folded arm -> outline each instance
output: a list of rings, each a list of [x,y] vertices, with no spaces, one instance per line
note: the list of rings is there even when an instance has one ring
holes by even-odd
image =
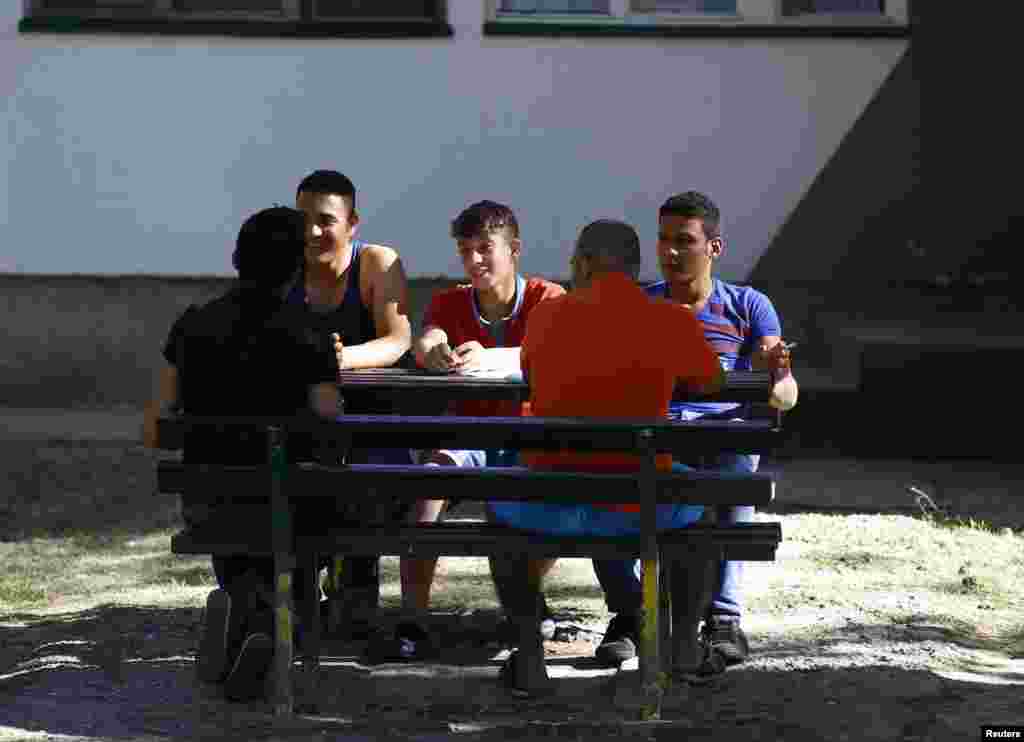
[[[339,356],[339,364],[342,370],[347,369],[375,368],[392,366],[411,346],[411,325],[408,317],[407,300],[407,280],[400,258],[392,248],[376,245],[367,246],[364,254],[366,261],[365,270],[369,286],[371,310],[378,337],[368,342],[344,347]]]

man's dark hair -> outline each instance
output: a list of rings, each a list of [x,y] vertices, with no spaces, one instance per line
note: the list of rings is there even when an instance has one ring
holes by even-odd
[[[590,259],[603,270],[623,271],[636,280],[642,263],[642,254],[639,238],[634,228],[625,222],[609,219],[600,219],[587,224],[580,232],[576,245],[576,253]]]
[[[684,193],[674,195],[668,198],[659,209],[659,216],[671,215],[686,218],[696,218],[702,220],[704,235],[709,239],[720,237],[720,229],[721,217],[719,209],[707,195],[697,191],[688,191]]]
[[[350,211],[354,212],[356,207],[356,190],[354,184],[348,177],[341,173],[333,170],[317,170],[303,178],[297,189],[296,195],[306,192],[340,196],[348,202]]]
[[[451,236],[456,239],[469,239],[481,236],[502,229],[507,230],[508,236],[513,239],[519,238],[519,225],[512,209],[505,205],[488,200],[484,200],[473,204],[462,211],[451,224]]]
[[[283,287],[295,274],[302,264],[305,238],[304,214],[292,208],[278,206],[262,210],[249,217],[243,224],[238,234],[232,262],[243,285],[271,292]]]

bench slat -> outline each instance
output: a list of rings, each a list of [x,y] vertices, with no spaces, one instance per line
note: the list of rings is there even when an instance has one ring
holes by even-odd
[[[504,526],[489,524],[443,524],[395,527],[333,529],[325,535],[300,535],[299,542],[304,552],[347,555],[436,556],[484,556],[528,553],[536,557],[631,558],[643,553],[644,544],[640,537],[568,537],[531,534]],[[698,523],[686,529],[663,532],[658,537],[659,547],[666,556],[681,556],[693,549],[720,549],[723,558],[750,561],[772,561],[781,538],[781,526],[777,523],[746,523],[723,527],[713,524]],[[271,547],[268,537],[249,532],[203,529],[178,532],[172,539],[172,552],[178,554],[241,554],[270,555]]]
[[[783,433],[774,420],[758,419],[737,421],[721,420],[699,420],[689,421],[512,417],[412,416],[404,415],[344,415],[331,422],[313,421],[307,417],[294,419],[169,417],[159,420],[159,438],[161,447],[168,450],[182,448],[186,429],[206,424],[218,430],[259,429],[272,425],[286,425],[292,430],[312,434],[317,441],[342,446],[356,445],[362,448],[387,448],[528,449],[594,451],[629,451],[638,449],[637,435],[642,430],[651,430],[653,447],[658,451],[672,452],[685,459],[695,454],[725,452],[740,453],[762,453],[782,443]]]
[[[288,469],[286,488],[293,501],[302,498],[343,497],[347,491],[358,493],[373,492],[375,498],[385,497],[398,501],[412,502],[443,493],[450,501],[471,500],[539,501],[573,503],[641,503],[641,497],[635,474],[560,472],[494,467],[481,468],[357,465],[346,467],[329,467],[301,463]],[[682,473],[659,473],[654,478],[658,501],[664,503],[687,503],[711,505],[768,505],[774,498],[774,482],[771,475],[708,471],[694,471]],[[157,470],[159,491],[166,493],[188,493],[190,497],[230,498],[232,494],[246,498],[268,491],[268,471],[266,466],[239,467],[171,462],[160,462]]]

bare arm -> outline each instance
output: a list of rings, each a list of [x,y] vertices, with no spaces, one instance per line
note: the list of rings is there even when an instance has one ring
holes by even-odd
[[[156,377],[154,399],[145,407],[143,426],[143,444],[149,448],[159,448],[157,421],[163,415],[168,413],[180,404],[179,376],[177,368],[167,363],[158,373]]]
[[[407,279],[400,259],[393,249],[377,245],[368,245],[364,253],[366,264],[362,269],[366,271],[366,279],[369,283],[371,311],[378,334],[377,339],[364,343],[345,347],[339,357],[341,369],[354,369],[392,366],[411,346],[411,325],[408,317],[407,300]]]
[[[787,411],[793,408],[798,400],[798,384],[791,372],[790,352],[778,336],[767,336],[761,339],[760,349],[752,354],[751,359],[752,368],[756,370],[767,370],[773,372],[774,383],[769,404],[773,407],[782,411]]]

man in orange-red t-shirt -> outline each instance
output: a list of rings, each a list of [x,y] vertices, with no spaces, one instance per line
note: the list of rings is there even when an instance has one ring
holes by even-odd
[[[636,230],[623,222],[600,220],[582,229],[571,263],[575,291],[541,304],[531,314],[521,352],[521,366],[531,388],[531,413],[538,416],[665,419],[675,386],[680,383],[710,391],[722,383],[723,375],[717,359],[692,313],[683,307],[649,297],[635,282],[642,258]],[[542,691],[548,683],[541,644],[536,631],[536,596],[544,577],[531,559],[504,560],[499,578],[523,588],[514,592],[506,610],[514,619],[520,647],[506,665],[502,678],[513,689],[527,694]],[[640,532],[638,507],[516,503],[492,503],[493,516],[500,522],[536,532],[587,535],[628,535]],[[623,453],[524,452],[523,461],[532,468],[560,468],[606,471],[636,471],[641,465],[637,456]],[[684,613],[692,618],[692,642],[684,639],[673,666],[683,674],[699,671],[703,656],[697,634],[702,605]],[[684,527],[701,518],[703,506],[667,505],[658,507],[658,529]],[[693,593],[697,580],[710,580],[709,563],[691,571],[688,593]],[[658,455],[659,468],[672,469],[671,455]]]
[[[518,222],[512,208],[486,199],[468,206],[452,223],[452,235],[469,284],[435,293],[425,313],[422,333],[412,346],[419,365],[435,372],[463,373],[487,369],[518,375],[520,350],[528,317],[542,301],[566,293],[560,285],[537,277],[526,278],[517,271],[522,249]],[[411,660],[428,656],[434,652],[433,644],[418,620],[427,610],[437,559],[403,558],[400,566],[403,614],[392,638],[381,638],[371,651],[380,659]],[[418,460],[427,465],[482,466],[510,464],[515,452],[487,452],[480,450],[439,450],[415,452]],[[463,400],[452,405],[455,414],[467,416],[520,416],[520,402],[496,400]],[[422,500],[415,503],[410,520],[419,523],[435,523],[444,508],[444,500]],[[555,631],[553,621],[544,621],[541,630]]]

